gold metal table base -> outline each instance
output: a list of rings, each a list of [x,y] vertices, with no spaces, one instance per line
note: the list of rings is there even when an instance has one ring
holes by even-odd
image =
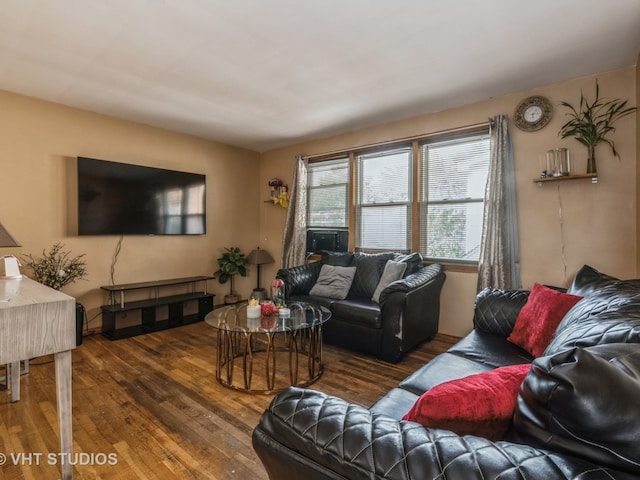
[[[221,329],[217,331],[217,351],[216,380],[225,387],[254,394],[272,394],[280,392],[290,386],[306,387],[318,380],[323,375],[322,348],[322,323],[298,330],[286,331],[254,330],[233,330]],[[278,357],[282,361],[283,356],[287,358],[288,382],[283,369],[278,370]],[[254,361],[259,371],[261,362],[265,378],[254,379]],[[237,373],[241,374],[242,380],[237,382]],[[260,387],[254,388],[255,383],[261,383]],[[305,364],[300,373],[301,362]],[[236,362],[241,358],[243,362]]]

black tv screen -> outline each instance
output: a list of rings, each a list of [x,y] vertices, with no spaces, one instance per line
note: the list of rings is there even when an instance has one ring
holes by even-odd
[[[78,185],[78,235],[200,235],[206,233],[206,224],[205,197],[206,179],[204,175],[82,157],[77,157]]]

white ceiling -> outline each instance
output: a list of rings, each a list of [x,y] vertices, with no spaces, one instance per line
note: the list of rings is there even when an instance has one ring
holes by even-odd
[[[148,0],[0,0],[0,89],[14,92],[261,151],[389,121],[435,111],[635,64],[640,48],[640,0]]]

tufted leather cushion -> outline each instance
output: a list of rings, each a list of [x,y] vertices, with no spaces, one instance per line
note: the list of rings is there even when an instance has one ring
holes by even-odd
[[[421,268],[417,271],[399,281],[393,282],[382,291],[380,297],[380,303],[381,305],[385,303],[387,298],[393,294],[396,293],[408,294],[422,285],[430,283],[436,283],[440,285],[444,284],[445,275],[442,266],[439,264],[432,264]]]
[[[401,254],[397,254],[394,259],[395,261],[405,263],[408,265],[404,273],[405,277],[414,273],[420,269],[423,265],[423,259],[422,255],[418,252],[414,252],[406,255]]]
[[[572,347],[586,347],[599,344],[625,342],[640,343],[640,280],[616,280],[599,287],[574,306],[561,321],[552,340],[544,354],[551,355]]]
[[[322,262],[316,262],[314,263],[298,266],[288,269],[280,269],[277,273],[276,278],[282,279],[285,284],[285,298],[290,299],[290,297],[298,295],[308,295],[309,292],[314,285],[319,275],[322,266]]]
[[[395,253],[369,254],[358,252],[353,256],[353,264],[356,268],[356,273],[348,296],[371,299],[374,293],[382,274],[387,261],[394,258]]]
[[[567,293],[578,295],[584,297],[596,291],[600,288],[606,285],[610,285],[618,281],[620,279],[601,273],[594,268],[588,265],[584,265],[577,273]]]
[[[447,430],[429,429],[413,422],[398,421],[335,397],[311,390],[290,388],[274,398],[253,433],[253,445],[266,467],[271,478],[341,479],[362,480],[416,480],[420,479],[485,480],[491,479],[510,480],[566,480],[570,479],[591,480],[633,480],[635,475],[598,466],[589,461],[526,445],[502,441],[494,443],[487,439],[474,436],[461,437]],[[298,466],[295,477],[290,471]]]
[[[480,331],[494,333],[502,336],[506,338],[512,331],[520,311],[528,300],[529,292],[522,290],[505,290],[486,288],[476,296],[474,312],[474,328]]]
[[[536,359],[522,387],[514,420],[515,439],[544,448],[590,459],[596,463],[640,475],[640,422],[640,346],[628,344],[616,345],[603,345],[585,349],[576,348],[562,352],[553,356]]]

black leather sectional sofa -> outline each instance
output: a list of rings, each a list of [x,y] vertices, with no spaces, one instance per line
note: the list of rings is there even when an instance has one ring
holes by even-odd
[[[476,299],[473,331],[451,348],[412,374],[368,409],[314,390],[291,388],[274,398],[253,433],[253,444],[271,479],[337,479],[544,480],[569,479],[592,480],[628,480],[640,478],[640,280],[619,281],[585,265],[577,275],[569,292],[583,297],[563,318],[543,356],[534,359],[528,352],[507,341],[518,314],[527,301],[529,291],[484,290]],[[401,419],[422,393],[443,382],[503,366],[530,363],[531,368],[520,387],[512,423],[506,435],[498,441],[472,435],[460,435],[448,430],[428,427]]]

